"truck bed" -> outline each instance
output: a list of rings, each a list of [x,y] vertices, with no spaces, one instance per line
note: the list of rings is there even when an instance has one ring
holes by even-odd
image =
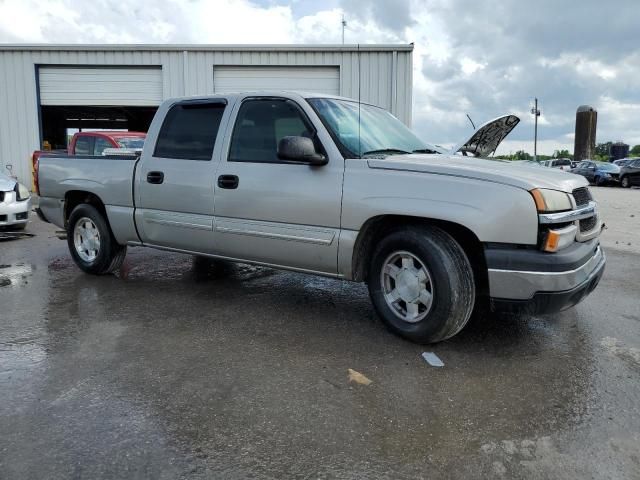
[[[40,208],[47,220],[64,229],[64,200],[69,193],[75,191],[89,192],[100,198],[104,205],[114,232],[119,241],[137,239],[133,217],[134,207],[133,191],[136,166],[140,156],[129,155],[99,156],[82,156],[53,155],[40,157],[38,172],[39,180]]]

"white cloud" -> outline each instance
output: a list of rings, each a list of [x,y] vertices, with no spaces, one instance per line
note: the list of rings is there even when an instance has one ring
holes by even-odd
[[[308,0],[293,0],[288,4],[283,0],[140,0],[134,3],[111,0],[0,0],[0,42],[93,43],[341,43],[341,14],[346,13],[348,24],[345,37],[347,43],[414,43],[414,126],[421,137],[436,143],[454,143],[469,132],[470,126],[465,114],[469,113],[477,124],[504,113],[516,113],[523,120],[500,150],[525,148],[532,151],[533,118],[529,111],[532,96],[539,95],[543,114],[539,119],[540,151],[552,153],[557,148],[572,148],[572,133],[576,106],[585,103],[593,104],[599,111],[598,141],[622,139],[631,144],[640,143],[640,46],[636,39],[637,0],[619,0],[616,15],[611,18],[608,6],[599,0],[583,0],[580,10],[571,10],[571,24],[567,24],[569,6],[553,0],[540,0],[536,5],[490,0],[480,3],[475,0],[373,0],[365,5],[355,0],[330,0],[321,4]],[[601,18],[606,17],[610,23],[608,29],[601,29]]]
[[[465,57],[461,59],[461,68],[464,74],[469,75],[474,73],[479,70],[484,69],[486,65],[477,62],[469,58]]]

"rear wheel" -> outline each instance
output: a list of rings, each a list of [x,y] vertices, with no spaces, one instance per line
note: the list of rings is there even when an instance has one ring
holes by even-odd
[[[92,205],[82,204],[74,208],[69,218],[67,228],[67,236],[68,246],[73,259],[80,269],[88,273],[97,275],[110,273],[120,268],[126,255],[126,246],[118,245],[103,215]]]
[[[373,303],[384,324],[395,333],[417,343],[432,343],[447,339],[460,331],[470,318],[475,302],[475,287],[472,267],[462,248],[449,234],[435,227],[406,227],[390,234],[381,241],[373,255],[368,277],[368,287]]]
[[[621,178],[621,186],[624,188],[629,188],[631,187],[631,183],[630,182],[629,177],[625,176]]]

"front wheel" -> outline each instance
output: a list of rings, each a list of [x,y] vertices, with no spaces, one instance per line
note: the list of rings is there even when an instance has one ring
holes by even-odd
[[[98,275],[110,273],[120,268],[126,255],[126,247],[117,243],[103,215],[94,207],[88,204],[81,204],[74,208],[69,218],[67,226],[67,237],[68,245],[72,258],[79,268],[88,273]]]
[[[452,337],[465,326],[471,315],[475,301],[475,286],[472,267],[462,248],[449,234],[435,227],[407,227],[396,231],[383,238],[374,253],[368,274],[368,287],[372,301],[383,322],[391,331],[416,343],[433,343]]]
[[[631,183],[630,182],[629,177],[626,176],[621,178],[621,186],[624,188],[629,188],[631,187]]]

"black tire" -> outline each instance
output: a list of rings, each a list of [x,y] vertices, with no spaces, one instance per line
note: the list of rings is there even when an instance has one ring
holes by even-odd
[[[631,184],[628,176],[625,176],[621,178],[621,186],[624,188],[630,188],[631,186]]]
[[[602,180],[600,176],[596,176],[594,179],[594,184],[597,186],[602,186],[603,184]]]
[[[67,226],[67,237],[68,247],[72,257],[77,266],[86,273],[97,275],[101,275],[110,273],[120,268],[125,258],[127,250],[126,246],[119,245],[115,239],[106,220],[100,212],[94,207],[88,204],[80,204],[73,209],[69,218]],[[84,218],[91,220],[97,229],[99,234],[100,244],[95,258],[89,261],[82,258],[75,247],[74,232],[77,223]]]
[[[475,284],[472,266],[462,248],[449,234],[437,227],[406,227],[390,233],[380,241],[372,257],[368,277],[368,287],[372,301],[384,324],[393,332],[414,342],[423,344],[438,342],[454,336],[466,325],[473,311],[475,302]],[[431,279],[432,301],[425,317],[415,323],[411,323],[400,318],[385,299],[382,270],[387,260],[393,256],[395,252],[408,252],[419,260],[427,269]]]

